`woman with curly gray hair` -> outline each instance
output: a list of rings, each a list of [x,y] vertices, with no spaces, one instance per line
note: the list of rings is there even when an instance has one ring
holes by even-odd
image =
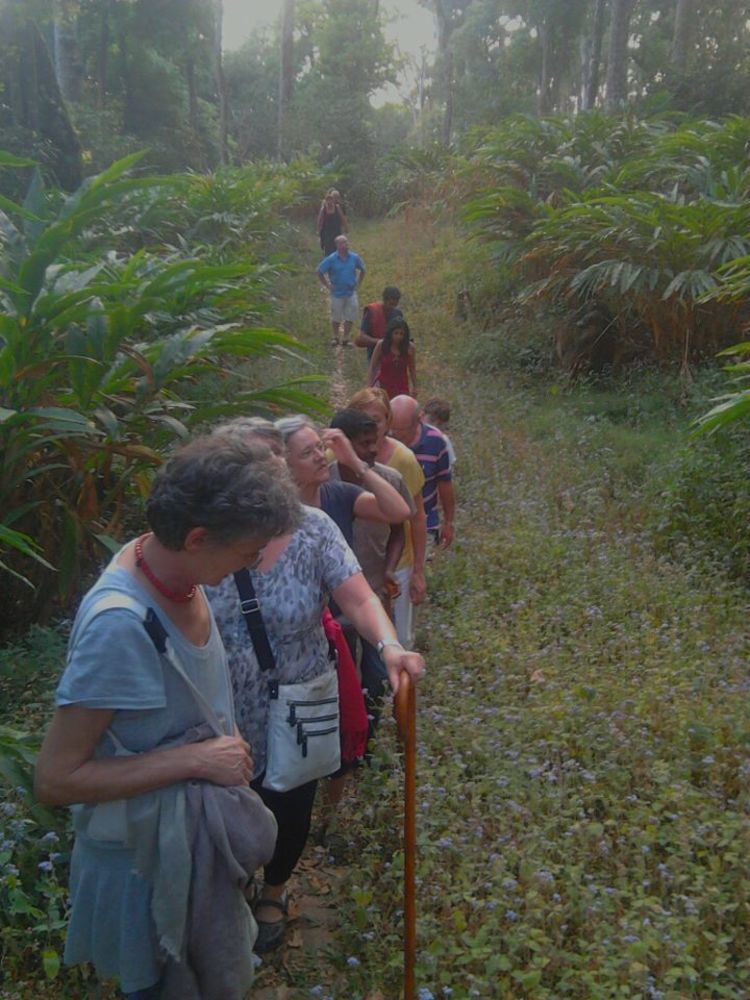
[[[125,995],[133,998],[215,996],[240,999],[252,977],[252,928],[236,874],[227,868],[221,914],[233,913],[235,936],[225,942],[230,964],[243,955],[239,983],[221,993],[170,989],[172,967],[183,964],[192,911],[199,903],[197,864],[174,868],[172,854],[202,834],[192,832],[184,806],[198,785],[238,790],[231,802],[245,805],[260,824],[257,865],[271,856],[276,831],[272,817],[247,787],[253,768],[249,746],[237,731],[225,652],[202,585],[218,583],[228,574],[259,561],[269,541],[295,529],[302,518],[294,487],[265,448],[238,440],[203,437],[182,448],[158,473],[145,507],[150,530],[121,549],[83,600],[73,628],[67,664],[56,694],[57,707],[38,758],[35,780],[36,798],[48,805],[74,804],[76,839],[71,866],[71,912],[65,957],[67,963],[92,962],[101,976],[118,976]],[[156,847],[145,847],[147,829],[131,820],[132,811],[156,804]],[[223,878],[221,863],[212,868],[214,881]],[[157,876],[174,869],[174,883]],[[144,850],[149,850],[152,863],[144,866]]]

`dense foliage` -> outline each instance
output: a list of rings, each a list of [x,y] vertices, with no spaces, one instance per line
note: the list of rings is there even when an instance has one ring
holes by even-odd
[[[750,983],[747,893],[748,717],[746,691],[746,594],[727,581],[733,543],[740,543],[748,505],[718,502],[742,484],[747,446],[696,452],[686,441],[691,417],[716,390],[715,376],[701,374],[689,387],[661,373],[631,374],[627,382],[581,380],[572,390],[552,372],[466,370],[460,365],[473,334],[470,324],[455,324],[450,308],[463,263],[458,235],[415,214],[407,230],[400,218],[359,234],[374,286],[385,284],[392,268],[412,268],[407,313],[417,336],[424,391],[451,391],[461,502],[456,550],[430,564],[430,603],[422,612],[419,635],[430,669],[419,695],[418,876],[418,983],[424,998],[542,1000],[618,996],[659,1000],[743,996]],[[353,804],[342,821],[348,845],[345,884],[333,900],[341,935],[328,950],[289,947],[279,963],[263,962],[259,987],[343,1000],[397,996],[400,988],[402,856],[398,844],[402,776],[391,722],[384,722],[373,766],[361,774]],[[30,815],[26,798],[12,795],[12,813],[3,820],[13,883],[49,919],[26,912],[13,913],[3,961],[15,978],[36,976],[34,996],[44,996],[44,952],[55,998],[82,994],[74,973],[54,967],[61,940],[57,894],[66,874],[66,832]],[[0,686],[26,720],[41,720],[64,636],[41,628],[0,655]],[[343,357],[340,377],[352,388],[362,383],[361,357]],[[317,290],[310,285],[297,303],[285,297],[285,312],[319,309]],[[40,665],[24,682],[21,666],[28,661]]]
[[[447,377],[454,377],[452,430],[458,450],[461,515],[454,555],[432,562],[429,605],[419,636],[427,651],[429,674],[420,692],[418,795],[418,982],[424,998],[486,998],[636,997],[654,1000],[742,996],[750,985],[750,954],[747,947],[748,741],[746,593],[726,581],[733,544],[741,545],[747,515],[746,444],[725,449],[719,459],[688,446],[689,419],[715,390],[716,375],[702,375],[689,385],[660,371],[632,375],[625,381],[581,381],[572,390],[550,372],[463,370],[456,364],[475,335],[470,324],[456,325],[445,310],[463,252],[445,231],[437,254],[426,226],[421,239],[408,239],[401,253],[423,277],[409,308],[413,328],[429,331],[430,366],[424,391],[446,391]],[[376,764],[363,778],[347,829],[357,861],[349,864],[343,957],[346,986],[323,991],[333,996],[399,995],[402,855],[393,832],[401,807],[402,781],[393,729],[386,723]],[[682,532],[692,512],[696,517],[693,535]]]
[[[309,393],[317,325],[328,330],[316,284],[288,276],[296,261],[313,261],[312,226],[322,190],[341,186],[352,218],[390,212],[391,222],[354,229],[368,264],[368,290],[399,282],[416,341],[424,391],[453,392],[461,503],[458,545],[433,564],[422,633],[432,671],[420,694],[420,998],[732,998],[750,993],[746,587],[750,576],[748,469],[750,240],[750,4],[733,0],[421,0],[436,17],[437,52],[404,59],[386,39],[387,4],[372,0],[285,0],[282,21],[231,53],[222,52],[222,0],[0,0],[0,204],[0,634],[15,636],[0,651],[0,966],[22,997],[81,996],[90,970],[60,970],[70,839],[68,819],[47,814],[30,799],[30,769],[63,653],[68,622],[24,628],[72,605],[89,573],[136,523],[152,471],[172,444],[225,413],[327,408]],[[378,988],[389,998],[399,993],[401,856],[394,835],[401,777],[388,721],[346,829],[357,849],[342,906],[342,933],[323,987],[317,958],[301,953],[283,969],[306,993],[359,1000]],[[362,384],[361,357],[336,359],[332,396]],[[378,108],[372,98],[398,80],[402,102]],[[698,367],[722,349],[728,378]]]
[[[742,118],[719,120],[608,118],[592,112],[572,119],[513,118],[481,135],[472,159],[479,194],[466,205],[466,216],[489,249],[490,259],[499,265],[500,284],[504,289],[503,269],[512,266],[520,282],[515,295],[520,304],[544,300],[558,310],[557,347],[561,361],[574,370],[587,363],[599,368],[636,357],[681,361],[684,368],[738,341],[746,315],[741,272],[748,252],[750,120]]]
[[[247,170],[207,177],[126,177],[139,158],[135,154],[88,181],[67,199],[45,189],[36,171],[23,206],[6,200],[0,218],[0,447],[4,457],[0,478],[0,565],[6,588],[0,628],[32,621],[46,610],[54,593],[67,601],[74,594],[83,573],[117,541],[164,450],[204,421],[235,412],[284,406],[297,408],[318,405],[305,391],[305,377],[274,388],[243,361],[301,350],[292,338],[265,325],[270,284],[283,267],[280,245],[274,256],[272,230],[280,204],[295,203],[307,173],[295,180],[291,170]],[[202,397],[200,384],[209,375],[234,387],[224,400]],[[262,247],[266,259],[261,265],[254,253]]]
[[[616,112],[626,103],[641,110],[659,108],[713,116],[749,113],[748,4],[741,0],[722,3],[672,0],[420,0],[436,19],[437,52],[405,55],[386,38],[387,5],[367,0],[285,0],[279,24],[255,32],[240,49],[222,52],[223,8],[222,0],[0,0],[0,83],[7,98],[0,107],[4,146],[19,154],[32,154],[67,190],[77,186],[82,172],[96,172],[135,147],[146,146],[152,168],[205,170],[264,157],[312,156],[319,165],[338,168],[353,207],[368,214],[388,207],[390,173],[382,157],[402,145],[450,145],[474,126],[494,125],[514,113],[565,114],[597,107]],[[398,83],[398,99],[382,107],[385,84]]]

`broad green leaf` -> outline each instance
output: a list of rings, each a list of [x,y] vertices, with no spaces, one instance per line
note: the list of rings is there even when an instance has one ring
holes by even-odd
[[[76,411],[60,407],[36,407],[28,410],[27,414],[31,416],[41,418],[46,426],[52,429],[77,433],[90,433],[95,430],[94,424],[84,415]]]
[[[33,167],[37,165],[35,160],[26,157],[22,157],[4,150],[0,150],[0,167]]]
[[[54,571],[54,567],[41,556],[39,548],[35,541],[27,535],[10,528],[7,525],[0,523],[0,546],[4,546],[15,549],[25,555],[29,556],[49,569]]]
[[[61,966],[61,961],[59,953],[55,949],[47,948],[42,953],[42,959],[44,971],[47,979],[52,980],[56,979],[59,973]]]
[[[41,172],[37,166],[33,172],[31,181],[23,205],[24,213],[24,234],[29,244],[33,246],[45,228],[46,223],[42,217],[46,210],[47,206],[44,193],[45,189]]]
[[[122,543],[108,535],[100,533],[93,534],[96,539],[111,555],[117,555],[122,548]]]

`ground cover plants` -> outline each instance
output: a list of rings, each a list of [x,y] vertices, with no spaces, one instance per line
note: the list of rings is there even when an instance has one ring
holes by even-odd
[[[462,369],[460,347],[478,332],[453,320],[454,293],[461,283],[461,260],[449,231],[435,236],[427,225],[400,231],[396,221],[361,234],[356,246],[366,258],[375,287],[405,272],[406,313],[416,334],[424,394],[440,391],[453,401],[452,432],[458,447],[461,508],[455,552],[432,561],[429,605],[422,614],[419,635],[430,669],[420,692],[418,913],[420,997],[585,998],[637,997],[670,999],[743,996],[750,986],[750,953],[747,947],[748,737],[746,596],[714,562],[696,566],[660,553],[653,543],[671,456],[689,441],[692,419],[716,390],[716,376],[689,388],[652,371],[625,382],[567,384],[556,377],[536,380],[510,370],[489,373]],[[335,948],[337,976],[322,982],[318,965],[303,956],[295,963],[294,996],[399,996],[402,856],[396,832],[402,788],[394,726],[384,723],[375,766],[362,776],[346,825],[357,861],[349,866],[341,943]],[[342,375],[352,385],[358,377],[357,358],[346,357]]]
[[[716,383],[685,383],[650,371],[625,381],[571,381],[512,366],[482,370],[480,351],[466,368],[466,349],[481,330],[455,315],[456,294],[465,284],[463,235],[418,212],[357,228],[351,242],[369,266],[363,300],[375,299],[383,285],[397,280],[416,343],[421,395],[445,394],[453,403],[452,433],[457,447],[460,508],[454,551],[431,560],[429,575],[430,602],[421,612],[418,636],[430,669],[419,693],[418,880],[419,1000],[495,998],[542,1000],[630,997],[648,1000],[742,996],[750,991],[749,876],[750,707],[748,702],[746,589],[731,580],[720,561],[694,563],[654,543],[673,456],[688,443],[694,417],[707,410]],[[400,764],[393,723],[385,720],[372,767],[362,771],[341,823],[352,848],[337,902],[339,929],[325,956],[292,947],[260,968],[259,988],[296,998],[323,997],[346,1000],[400,996],[401,932]],[[303,258],[310,273],[285,277],[277,287],[280,326],[300,335],[330,378],[334,405],[364,381],[364,352],[324,348],[328,317],[312,271],[317,258],[311,237]],[[30,953],[18,954],[15,976],[31,980],[26,996],[44,996],[44,951],[59,951],[60,933],[30,935],[42,918],[19,914],[14,941],[32,940]],[[50,827],[25,826],[34,905],[56,897],[39,866],[56,854],[62,883],[65,849],[43,841]],[[47,957],[55,997],[81,996],[84,987]],[[50,666],[19,697],[22,714],[47,696]],[[13,654],[14,664],[39,654],[27,648]],[[12,802],[27,820],[23,797]]]

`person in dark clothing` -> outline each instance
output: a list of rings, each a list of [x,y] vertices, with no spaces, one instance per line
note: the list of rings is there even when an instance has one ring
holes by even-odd
[[[347,219],[341,206],[339,193],[333,188],[326,193],[319,212],[317,222],[317,229],[320,240],[320,246],[326,256],[334,252],[336,248],[335,241],[336,237],[347,232]]]

